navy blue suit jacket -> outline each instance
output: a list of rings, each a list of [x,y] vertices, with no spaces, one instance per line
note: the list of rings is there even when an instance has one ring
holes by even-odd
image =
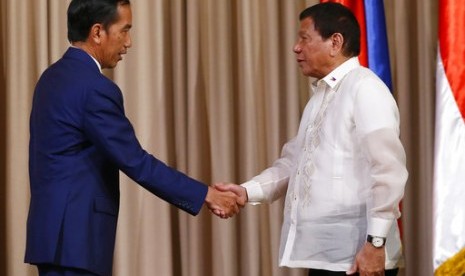
[[[142,149],[124,112],[122,93],[116,84],[102,74],[96,64],[88,54],[78,48],[69,48],[62,58],[43,73],[36,86],[30,120],[30,131],[29,166],[31,197],[27,228],[27,239],[25,261],[34,264],[49,263],[64,266],[86,269],[99,275],[111,275],[112,263],[119,206],[119,169],[136,182],[160,198],[191,214],[197,214],[202,207],[207,191],[207,186],[169,167]]]

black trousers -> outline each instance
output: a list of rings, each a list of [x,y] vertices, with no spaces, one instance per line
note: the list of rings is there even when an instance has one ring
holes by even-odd
[[[308,275],[311,276],[346,276],[346,272],[344,271],[330,271],[326,270],[310,269]],[[396,276],[398,272],[398,268],[395,269],[385,270],[385,276]],[[355,274],[351,274],[354,276],[358,276],[359,274],[357,273]]]
[[[48,264],[39,264],[38,266],[37,264],[39,275],[40,276],[99,276],[86,270],[75,268],[65,267]]]

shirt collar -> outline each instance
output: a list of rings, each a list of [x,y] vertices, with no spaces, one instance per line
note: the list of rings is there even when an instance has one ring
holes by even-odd
[[[99,70],[102,74],[102,69],[100,64],[91,54],[90,56],[94,61],[97,65],[99,69]]]
[[[313,85],[316,86],[321,82],[325,82],[328,86],[334,89],[339,82],[343,79],[345,75],[355,68],[359,67],[360,65],[358,58],[359,57],[352,57],[337,67],[327,75],[323,78],[314,82]]]

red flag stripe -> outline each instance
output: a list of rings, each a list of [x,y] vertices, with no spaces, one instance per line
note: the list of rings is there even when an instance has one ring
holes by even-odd
[[[442,60],[447,78],[462,116],[465,120],[465,30],[465,17],[463,16],[465,13],[465,6],[462,0],[441,0],[439,6],[439,46]]]

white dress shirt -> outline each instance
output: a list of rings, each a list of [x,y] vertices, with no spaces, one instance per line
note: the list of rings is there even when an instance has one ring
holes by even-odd
[[[399,138],[399,117],[397,105],[389,90],[379,78],[370,70],[361,66],[356,58],[351,58],[338,67],[325,77],[312,84],[314,94],[306,105],[301,121],[297,136],[285,144],[280,158],[269,168],[242,185],[247,189],[249,203],[271,202],[286,194],[280,249],[280,266],[312,268],[339,271],[347,271],[353,263],[355,255],[366,241],[367,233],[376,236],[387,237],[386,252],[386,269],[398,267],[402,258],[400,238],[396,220],[400,215],[398,206],[403,195],[408,173],[405,166],[405,153]]]

